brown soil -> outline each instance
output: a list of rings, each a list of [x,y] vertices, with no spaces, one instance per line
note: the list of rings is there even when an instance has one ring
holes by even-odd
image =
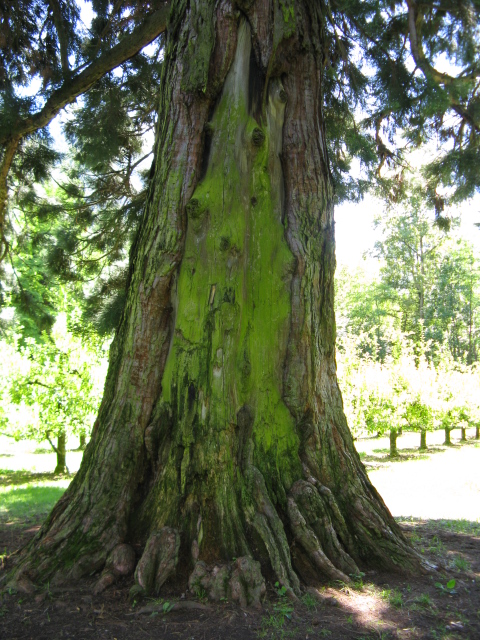
[[[120,583],[98,596],[92,595],[93,579],[58,591],[43,589],[29,595],[4,590],[0,597],[0,639],[5,640],[36,640],[79,639],[140,640],[155,639],[196,640],[223,639],[242,640],[264,638],[328,638],[332,640],[386,640],[392,638],[417,639],[480,640],[480,527],[463,523],[462,530],[471,533],[458,533],[458,525],[444,521],[403,522],[401,526],[425,558],[440,566],[439,570],[427,575],[403,577],[369,572],[354,588],[339,584],[323,586],[315,595],[312,591],[299,603],[292,603],[272,587],[262,611],[244,610],[227,602],[214,605],[203,603],[187,592],[181,600],[166,592],[162,601],[143,601],[132,604],[128,597],[131,579]],[[38,523],[30,522],[19,526],[0,524],[0,552],[8,554],[29,540],[38,528]],[[8,557],[0,556],[0,576],[9,562]],[[456,579],[455,587],[447,591],[447,581]],[[162,612],[178,601],[180,609]]]

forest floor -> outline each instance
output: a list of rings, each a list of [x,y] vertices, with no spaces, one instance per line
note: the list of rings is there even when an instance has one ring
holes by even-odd
[[[356,578],[353,585],[326,584],[304,594],[300,602],[294,604],[272,585],[262,611],[242,609],[227,602],[213,604],[188,593],[178,600],[178,594],[165,592],[162,599],[131,602],[128,596],[131,581],[126,580],[100,595],[92,595],[92,581],[57,591],[46,588],[29,595],[4,590],[0,597],[0,640],[57,640],[74,638],[78,640],[221,640],[293,639],[370,640],[409,639],[480,640],[480,443],[471,439],[448,448],[434,441],[438,434],[431,434],[431,452],[416,454],[416,438],[409,434],[399,439],[400,459],[393,461],[388,458],[386,439],[366,439],[355,442],[370,476],[405,533],[425,559],[437,565],[438,569],[429,574],[407,576],[369,572]],[[71,477],[54,477],[48,470],[45,450],[29,451],[20,461],[13,448],[0,447],[0,575],[10,554],[33,536],[51,507],[67,486]],[[35,455],[42,459],[41,464],[32,464]],[[55,462],[48,453],[51,468]]]

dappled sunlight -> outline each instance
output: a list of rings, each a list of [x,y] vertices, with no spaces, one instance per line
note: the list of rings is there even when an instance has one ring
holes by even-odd
[[[364,587],[362,590],[354,590],[347,587],[343,587],[339,590],[335,589],[329,589],[324,592],[334,598],[343,609],[346,610],[347,616],[351,615],[356,624],[377,629],[385,624],[385,619],[388,618],[388,612],[391,607],[385,599],[373,588]]]

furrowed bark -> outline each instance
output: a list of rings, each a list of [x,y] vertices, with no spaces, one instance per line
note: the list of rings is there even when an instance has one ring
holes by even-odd
[[[36,580],[74,578],[103,568],[98,591],[114,581],[113,558],[120,544],[139,549],[135,592],[159,593],[165,581],[176,577],[215,599],[227,597],[244,605],[258,604],[265,591],[264,575],[279,581],[294,598],[304,583],[316,584],[321,578],[345,580],[366,564],[388,568],[415,568],[419,561],[370,482],[356,452],[344,416],[335,363],[333,190],[328,167],[322,111],[323,17],[316,2],[197,2],[178,2],[171,18],[162,82],[154,174],[147,209],[133,249],[126,311],[113,343],[104,399],[79,473],[29,548],[22,553],[14,576]]]

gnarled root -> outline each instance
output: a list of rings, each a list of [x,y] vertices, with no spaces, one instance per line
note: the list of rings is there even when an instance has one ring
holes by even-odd
[[[102,592],[117,581],[119,577],[132,574],[135,568],[136,557],[134,549],[129,544],[118,544],[112,551],[107,560],[105,568],[94,587],[94,593],[98,594]]]
[[[177,530],[168,527],[164,527],[158,531],[151,534],[148,539],[142,556],[136,567],[135,574],[135,582],[145,595],[153,594],[158,595],[160,589],[167,579],[174,574],[177,563],[180,544],[180,536]]]
[[[233,565],[225,565],[215,566],[210,570],[203,561],[197,562],[189,580],[189,589],[198,594],[202,590],[212,601],[219,601],[223,599],[228,599],[238,603],[243,607],[251,606],[259,607],[266,592],[265,582],[260,569],[260,563],[249,557],[245,556],[236,560]]]
[[[272,567],[279,581],[286,589],[289,596],[294,598],[300,594],[300,583],[298,577],[292,567],[290,550],[283,525],[269,497],[262,474],[255,466],[249,465],[246,470],[245,474],[250,492],[252,503],[245,505],[245,512],[247,520],[261,538],[268,552]]]
[[[349,574],[359,573],[355,563],[343,548],[338,538],[327,507],[323,498],[315,486],[303,480],[298,480],[293,486],[288,497],[288,513],[292,530],[296,540],[311,559],[319,571],[327,578],[349,582]]]

